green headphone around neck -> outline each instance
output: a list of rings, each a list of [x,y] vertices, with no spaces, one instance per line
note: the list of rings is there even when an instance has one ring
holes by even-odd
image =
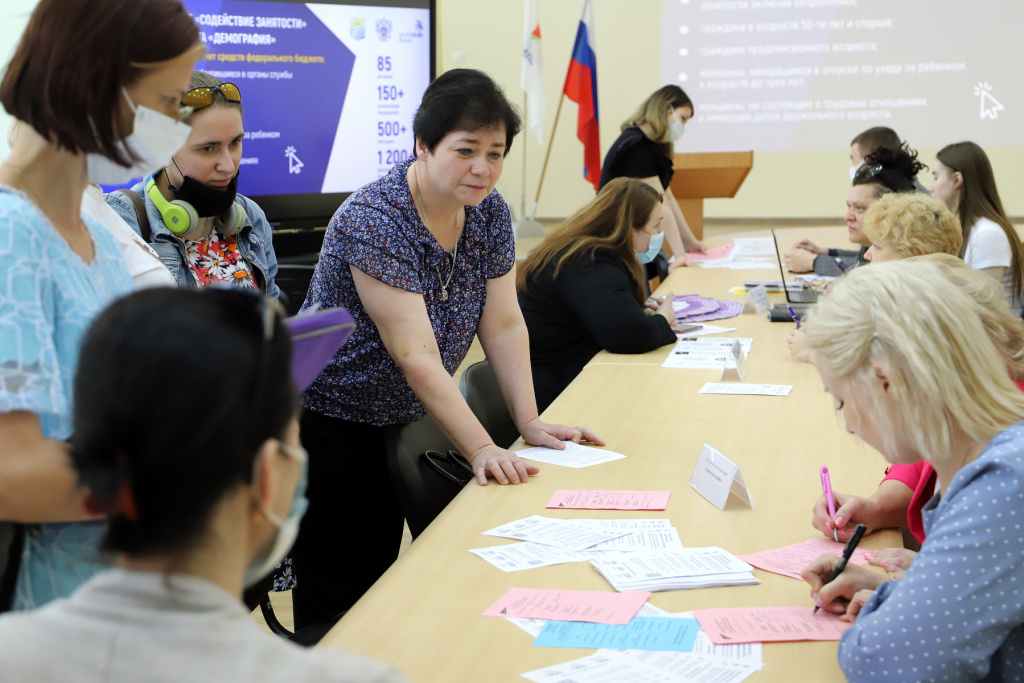
[[[197,211],[190,203],[177,199],[169,201],[163,196],[156,184],[154,176],[146,181],[145,191],[160,214],[166,227],[174,234],[184,239],[193,241],[204,237]],[[220,235],[226,237],[237,235],[244,227],[247,221],[247,215],[243,206],[236,200],[224,214],[214,217],[213,226]]]

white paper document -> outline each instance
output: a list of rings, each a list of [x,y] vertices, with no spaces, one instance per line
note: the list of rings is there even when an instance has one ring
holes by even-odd
[[[684,369],[712,369],[721,370],[731,358],[731,349],[738,340],[744,352],[749,355],[753,338],[714,337],[701,337],[687,336],[678,340],[676,344],[662,365],[663,368]]]
[[[674,528],[670,519],[658,518],[630,519],[610,518],[608,519],[572,519],[571,521],[577,524],[584,524],[616,530],[631,531],[645,530],[668,529]]]
[[[732,254],[733,259],[768,256],[773,258],[776,254],[775,242],[772,237],[763,237],[759,238],[734,238]]]
[[[615,551],[577,551],[529,542],[523,542],[485,548],[468,550],[506,573],[559,564],[578,562],[620,554]]]
[[[708,547],[658,553],[637,553],[614,558],[592,560],[591,564],[619,592],[638,590],[655,591],[696,588],[726,585],[743,585],[760,583],[752,576],[752,567],[727,551],[717,547]]]
[[[547,621],[543,619],[539,619],[516,617],[503,617],[508,621],[514,624],[534,638],[537,638]]]
[[[534,515],[482,532],[483,535],[494,536],[532,542],[572,550],[583,550],[626,534],[625,530],[612,529],[585,524],[578,524],[573,520],[557,519]]]
[[[595,654],[522,674],[523,678],[540,683],[636,683],[640,681],[647,683],[739,683],[758,669],[732,660],[687,653],[600,650]]]
[[[534,461],[574,468],[581,468],[626,458],[625,455],[611,451],[582,445],[566,441],[564,451],[545,447],[534,447],[515,452],[518,457]]]
[[[735,383],[724,383],[706,382],[698,393],[703,394],[751,395],[780,396],[788,396],[794,385],[749,384]]]
[[[682,550],[684,547],[675,528],[667,529],[633,531],[622,536],[594,545],[591,550],[612,550],[632,552],[650,552],[674,550]]]
[[[757,270],[768,269],[777,270],[778,266],[776,261],[763,258],[742,258],[726,260],[722,259],[699,262],[699,265],[704,268],[717,269],[744,270]]]

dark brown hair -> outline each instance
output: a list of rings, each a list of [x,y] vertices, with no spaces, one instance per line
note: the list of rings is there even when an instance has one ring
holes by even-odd
[[[643,286],[642,270],[636,257],[632,240],[634,231],[642,231],[655,210],[660,208],[662,195],[644,181],[630,178],[616,178],[606,184],[591,202],[568,219],[558,230],[547,237],[542,244],[533,250],[517,273],[517,291],[527,291],[530,276],[541,271],[550,263],[555,263],[552,277],[556,278],[563,265],[577,258],[592,257],[595,249],[604,248],[617,252],[625,263],[633,279],[636,298],[642,304],[646,298]]]
[[[1024,249],[1003,208],[990,162],[984,150],[974,142],[966,141],[947,145],[938,152],[937,159],[953,173],[961,172],[962,182],[957,212],[963,233],[963,244],[960,257],[964,256],[975,224],[982,217],[989,219],[1001,227],[1009,240],[1011,251],[1012,294],[1014,303],[1019,299],[1024,288]]]
[[[74,153],[99,153],[125,166],[132,162],[118,150],[116,143],[127,136],[120,113],[124,102],[123,87],[134,84],[147,67],[179,57],[199,43],[199,31],[192,19],[178,0],[41,0],[33,13],[0,85],[0,102],[11,116],[27,123],[43,137]]]

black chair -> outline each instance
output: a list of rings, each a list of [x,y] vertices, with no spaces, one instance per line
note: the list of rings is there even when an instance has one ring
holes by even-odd
[[[437,472],[437,461],[432,467],[423,454],[429,451],[445,454],[456,448],[429,415],[415,422],[390,430],[386,439],[387,457],[389,472],[413,539],[417,538],[462,488]]]
[[[497,446],[508,449],[521,435],[513,420],[504,401],[497,379],[487,360],[475,363],[466,369],[460,381],[460,389],[469,406]]]
[[[5,562],[0,563],[0,612],[9,611],[12,607],[15,589],[20,566],[20,562],[23,549],[26,530],[24,524],[8,523],[0,523],[0,542],[6,546]]]
[[[315,264],[301,263],[279,263],[275,281],[282,293],[281,301],[289,315],[295,315],[301,307],[306,297],[315,268]]]

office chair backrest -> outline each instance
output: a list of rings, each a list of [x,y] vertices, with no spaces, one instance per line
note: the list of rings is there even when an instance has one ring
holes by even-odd
[[[422,456],[427,451],[437,451],[444,454],[455,448],[430,415],[417,421],[389,431],[387,438],[387,454],[389,471],[400,500],[411,533],[414,539],[421,533],[456,495],[460,487],[433,471]]]
[[[488,362],[484,360],[470,366],[464,373],[460,382],[460,389],[469,406],[497,446],[507,449],[521,436],[507,408],[496,377]]]

